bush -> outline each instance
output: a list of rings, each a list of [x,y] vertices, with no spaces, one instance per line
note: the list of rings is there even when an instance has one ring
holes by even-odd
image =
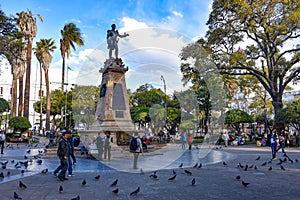
[[[11,118],[9,122],[9,126],[14,129],[14,132],[18,131],[22,131],[20,132],[22,133],[28,129],[32,127],[29,121],[26,117],[16,116],[18,117]]]

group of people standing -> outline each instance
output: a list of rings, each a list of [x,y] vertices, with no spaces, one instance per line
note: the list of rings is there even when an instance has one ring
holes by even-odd
[[[103,137],[101,136],[101,132],[98,133],[98,137],[96,139],[96,144],[98,152],[98,158],[101,162],[103,159],[103,152],[104,154],[104,159],[106,159],[110,160],[111,158],[111,146],[113,142],[113,137],[111,137],[111,132],[109,131],[105,131],[105,136]]]
[[[54,170],[54,175],[58,177],[60,181],[68,180],[68,178],[66,178],[66,173],[68,170],[68,176],[72,176],[74,175],[73,172],[72,164],[75,165],[76,165],[76,158],[74,154],[74,140],[72,136],[72,132],[69,130],[64,130],[62,131],[61,132],[61,137],[58,144],[57,155],[60,161],[60,165]],[[72,162],[73,160],[73,164]]]

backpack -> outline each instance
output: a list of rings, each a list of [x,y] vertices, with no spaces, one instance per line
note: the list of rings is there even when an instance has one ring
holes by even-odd
[[[136,137],[132,137],[132,138],[130,142],[130,150],[131,152],[135,152],[138,148],[137,139]]]
[[[78,147],[80,142],[80,138],[74,137],[73,142],[74,147]]]

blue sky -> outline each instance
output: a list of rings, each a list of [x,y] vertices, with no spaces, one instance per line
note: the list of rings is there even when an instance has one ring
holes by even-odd
[[[134,90],[138,86],[147,82],[161,88],[161,75],[166,76],[166,83],[168,83],[168,91],[177,90],[181,87],[180,79],[178,54],[180,49],[194,38],[205,35],[207,29],[206,24],[209,14],[209,7],[212,1],[210,0],[181,0],[177,1],[171,0],[121,0],[113,1],[91,0],[65,0],[61,1],[45,0],[2,0],[0,4],[2,9],[7,15],[16,13],[22,11],[31,10],[33,14],[40,14],[45,22],[38,22],[38,33],[34,42],[42,38],[53,38],[56,42],[57,47],[59,47],[60,31],[66,23],[74,22],[78,28],[79,27],[84,37],[85,46],[81,47],[77,47],[77,51],[72,51],[72,56],[66,63],[74,70],[69,72],[69,81],[86,83],[86,80],[78,80],[88,74],[92,74],[94,78],[87,78],[97,85],[101,80],[101,75],[94,72],[98,71],[107,56],[105,45],[106,30],[109,29],[112,23],[116,24],[121,33],[127,31],[130,35],[128,39],[122,38],[119,43],[120,47],[120,54],[126,64],[130,69],[126,75],[128,87]],[[50,71],[52,82],[60,81],[61,58],[58,48],[55,52]],[[94,52],[100,53],[94,55],[95,59],[90,60]],[[36,61],[33,57],[33,66],[36,66]],[[100,54],[105,57],[99,60]],[[149,40],[149,45],[143,42]],[[159,43],[155,46],[156,41]]]

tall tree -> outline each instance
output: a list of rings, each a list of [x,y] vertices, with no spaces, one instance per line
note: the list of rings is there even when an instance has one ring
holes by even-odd
[[[50,130],[50,106],[51,108],[50,95],[49,76],[49,69],[52,58],[51,52],[53,52],[56,48],[55,43],[53,39],[42,39],[38,42],[36,42],[36,46],[35,51],[36,56],[39,62],[41,67],[43,68],[45,73],[46,93],[46,130]],[[41,123],[40,126],[41,128]]]
[[[29,118],[29,112],[30,92],[30,82],[31,68],[32,48],[33,39],[36,37],[37,31],[36,19],[33,15],[31,11],[29,9],[28,13],[23,11],[19,13],[17,13],[18,19],[18,25],[24,35],[24,36],[27,41],[27,58],[26,75],[26,79],[24,96],[24,111],[23,113],[24,117]],[[23,81],[23,77],[20,77],[20,93],[22,89],[21,85]],[[23,104],[22,99],[19,103],[20,108],[22,111],[22,106]],[[37,15],[41,21],[43,21],[40,15]],[[19,97],[19,99],[23,98],[23,96],[21,96],[22,92]]]
[[[64,91],[65,75],[65,64],[66,58],[69,58],[71,50],[71,46],[73,50],[76,50],[75,45],[76,44],[80,46],[83,46],[84,44],[83,38],[79,28],[73,23],[69,23],[64,26],[63,30],[61,30],[60,48],[62,59],[63,59],[62,68],[62,76],[61,91]]]
[[[300,69],[298,64],[300,57],[300,47],[299,43],[300,31],[300,5],[299,0],[279,0],[275,1],[263,0],[258,1],[240,0],[225,1],[221,0],[214,0],[208,22],[209,30],[206,35],[209,47],[212,53],[212,58],[219,70],[223,73],[231,75],[250,75],[256,77],[271,97],[275,115],[282,109],[283,105],[282,99],[283,93],[289,83],[298,80]],[[247,46],[243,49],[239,48],[242,44]],[[247,38],[247,44],[244,43]]]

